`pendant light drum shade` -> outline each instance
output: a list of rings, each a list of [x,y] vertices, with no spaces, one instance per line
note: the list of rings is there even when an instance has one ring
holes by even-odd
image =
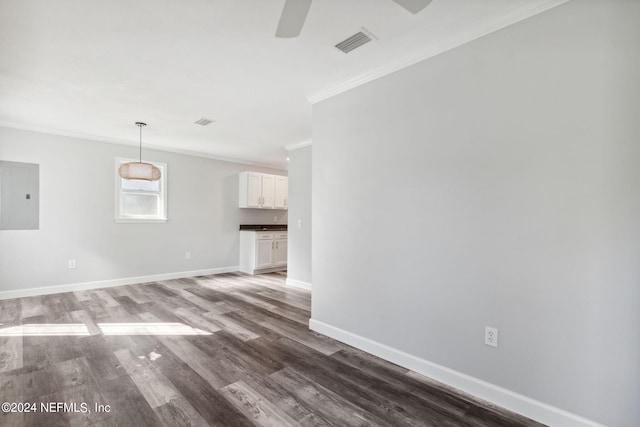
[[[143,162],[129,162],[121,165],[118,170],[120,176],[125,179],[130,179],[150,181],[155,181],[161,179],[161,170],[152,164]]]
[[[152,164],[143,162],[141,160],[142,129],[146,124],[142,122],[136,122],[135,124],[140,128],[139,157],[139,162],[130,162],[122,164],[118,169],[118,173],[123,179],[134,180],[155,181],[161,178],[161,170]]]

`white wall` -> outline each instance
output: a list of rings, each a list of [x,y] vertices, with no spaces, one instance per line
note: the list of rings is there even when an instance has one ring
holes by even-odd
[[[583,0],[569,3],[448,52],[314,105],[313,114],[313,322],[344,331],[343,337],[362,337],[613,427],[640,425],[640,142],[640,2]],[[499,328],[501,345],[497,350],[482,344],[485,324]]]
[[[312,192],[312,146],[307,146],[289,151],[289,207],[288,214],[291,219],[288,235],[288,266],[287,279],[289,283],[297,283],[303,286],[310,285],[312,281],[311,271],[312,225],[311,204]],[[298,221],[302,222],[298,228]]]
[[[283,175],[287,172],[158,151],[143,150],[144,159],[168,163],[168,222],[161,224],[119,224],[114,222],[114,157],[137,157],[137,148],[0,127],[0,160],[40,163],[40,230],[16,231],[0,230],[0,291],[24,289],[207,269],[236,267],[239,262],[239,223],[273,223],[276,214],[280,223],[287,223],[286,211],[264,211],[238,208],[238,171],[253,170]],[[68,259],[77,259],[77,267],[74,271],[67,268]],[[192,260],[185,260],[185,251],[192,251]]]

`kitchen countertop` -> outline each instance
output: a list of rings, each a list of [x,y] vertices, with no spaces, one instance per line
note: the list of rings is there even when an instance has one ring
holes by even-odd
[[[245,231],[287,231],[288,229],[286,224],[247,224],[240,224],[239,229]]]

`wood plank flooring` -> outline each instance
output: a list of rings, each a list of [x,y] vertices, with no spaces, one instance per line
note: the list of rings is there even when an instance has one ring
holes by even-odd
[[[468,396],[429,379],[309,330],[310,292],[284,287],[285,274],[274,273],[257,276],[234,273],[60,294],[0,301],[0,401],[37,404],[36,412],[0,414],[0,426],[388,426],[540,426],[533,421]],[[62,408],[55,412],[42,412],[41,403],[56,409],[56,402],[76,403],[76,412]],[[96,411],[95,405],[109,405],[109,410]]]

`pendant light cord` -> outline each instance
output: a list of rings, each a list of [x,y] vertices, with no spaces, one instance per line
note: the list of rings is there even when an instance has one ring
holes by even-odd
[[[145,124],[147,123],[139,122],[134,123],[139,127],[139,163],[142,163],[141,159],[141,155],[142,133],[142,127],[147,125]]]

